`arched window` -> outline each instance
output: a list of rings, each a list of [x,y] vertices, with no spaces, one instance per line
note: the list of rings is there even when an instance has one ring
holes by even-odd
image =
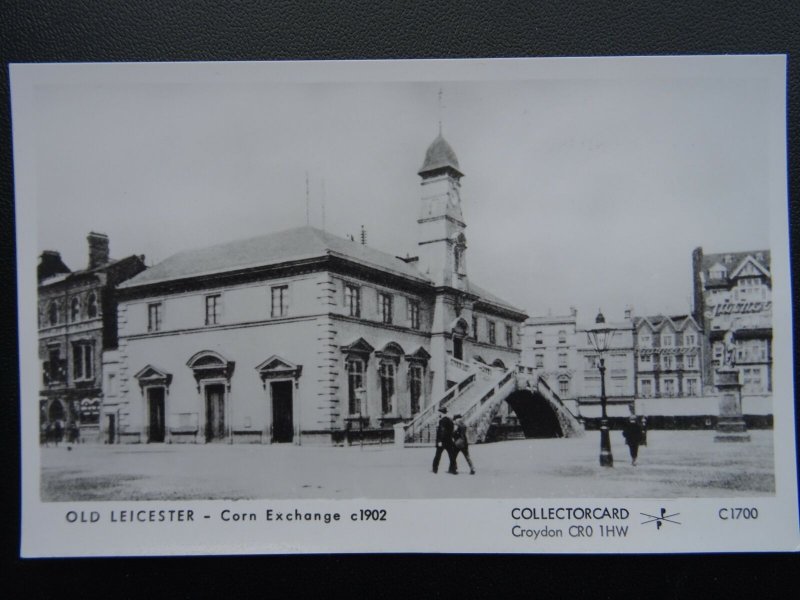
[[[54,301],[50,303],[48,310],[48,321],[51,326],[58,324],[58,315],[59,311],[57,303]]]
[[[87,305],[87,316],[90,318],[94,318],[98,315],[97,299],[96,294],[92,293],[88,296]]]
[[[80,318],[80,303],[79,298],[76,297],[71,300],[70,317],[71,321],[74,322],[78,321]]]

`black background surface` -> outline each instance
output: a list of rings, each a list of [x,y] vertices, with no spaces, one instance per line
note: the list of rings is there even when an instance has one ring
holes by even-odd
[[[459,588],[468,597],[504,597],[508,595],[606,598],[633,597],[730,597],[794,595],[799,562],[794,555],[695,555],[639,557],[455,556],[416,555],[396,556],[234,557],[135,559],[19,560],[19,433],[13,197],[8,62],[65,62],[424,58],[554,56],[788,53],[788,101],[790,229],[793,242],[797,241],[799,67],[800,51],[800,3],[793,1],[568,0],[564,1],[368,2],[245,2],[113,0],[0,0],[0,54],[4,69],[0,82],[0,252],[3,284],[0,293],[0,475],[5,507],[0,523],[2,535],[2,589],[20,598],[204,598],[305,596],[312,586],[317,594],[379,597],[404,595],[410,598],[444,596]],[[469,527],[469,523],[453,523],[453,527]]]

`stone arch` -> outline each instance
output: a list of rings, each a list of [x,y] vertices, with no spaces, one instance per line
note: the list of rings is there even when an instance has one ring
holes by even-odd
[[[54,399],[50,404],[48,408],[48,418],[51,423],[59,420],[66,421],[66,409],[63,402],[59,399]]]
[[[545,438],[564,437],[565,433],[558,418],[556,412],[546,398],[539,393],[525,389],[515,391],[506,398],[507,403],[517,416],[522,427],[526,438]]]

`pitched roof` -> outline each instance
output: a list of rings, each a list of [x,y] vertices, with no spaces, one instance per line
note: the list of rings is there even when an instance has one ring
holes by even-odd
[[[126,288],[155,283],[223,273],[244,269],[271,265],[290,261],[329,256],[339,256],[364,265],[387,271],[419,281],[428,282],[415,267],[394,256],[361,244],[309,226],[304,226],[255,237],[177,253],[138,275],[119,287]]]
[[[481,301],[486,303],[495,305],[502,308],[523,314],[527,316],[524,310],[514,306],[473,283],[469,280],[468,285],[468,291],[479,296]]]
[[[329,256],[337,256],[367,266],[390,272],[422,283],[431,283],[429,279],[420,273],[415,266],[395,256],[345,238],[308,226],[304,226],[255,237],[177,253],[118,286],[125,288],[223,273],[299,260]],[[482,302],[525,315],[524,311],[470,282],[468,291],[479,296]]]
[[[644,323],[648,323],[651,328],[655,331],[660,331],[667,323],[671,324],[675,331],[681,331],[686,327],[688,323],[694,323],[696,328],[701,329],[692,316],[687,314],[673,315],[669,316],[661,315],[655,315],[643,317],[637,317],[635,321],[637,328]]]
[[[729,274],[733,272],[749,256],[768,271],[770,270],[771,260],[771,252],[768,250],[754,250],[752,251],[706,254],[703,255],[701,267],[706,277],[709,278],[709,271],[717,262],[724,266]]]

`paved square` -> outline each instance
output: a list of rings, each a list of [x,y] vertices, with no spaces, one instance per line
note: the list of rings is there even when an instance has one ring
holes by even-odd
[[[594,431],[581,438],[523,440],[477,445],[469,449],[478,473],[471,477],[461,456],[458,477],[446,473],[446,457],[437,476],[430,471],[434,448],[396,448],[392,446],[374,446],[337,448],[282,445],[155,445],[50,447],[42,448],[41,494],[43,501],[224,499],[359,498],[483,498],[586,497],[719,497],[772,495],[775,490],[772,431],[753,431],[751,443],[714,443],[714,431],[649,431],[648,445],[640,449],[638,466],[632,467],[620,431],[612,431],[613,470],[598,466],[599,433]]]

